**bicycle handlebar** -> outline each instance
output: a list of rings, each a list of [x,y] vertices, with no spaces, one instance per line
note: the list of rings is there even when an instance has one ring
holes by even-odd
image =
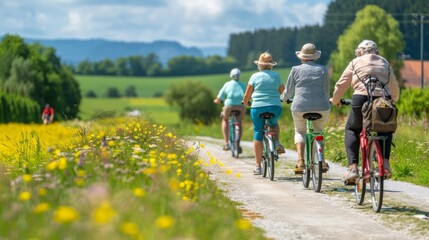
[[[343,105],[350,105],[352,101],[351,99],[340,99],[340,104]]]

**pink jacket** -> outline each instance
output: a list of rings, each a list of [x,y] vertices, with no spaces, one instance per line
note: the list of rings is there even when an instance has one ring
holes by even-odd
[[[368,95],[367,91],[364,84],[359,80],[358,75],[361,79],[367,75],[371,75],[375,76],[384,83],[388,83],[385,87],[387,91],[392,97],[395,102],[399,100],[399,86],[395,76],[393,70],[387,60],[380,56],[375,54],[366,54],[352,60],[346,68],[340,78],[335,85],[332,101],[333,104],[338,104],[341,98],[350,86],[353,88],[353,95]],[[388,73],[390,68],[390,74]]]

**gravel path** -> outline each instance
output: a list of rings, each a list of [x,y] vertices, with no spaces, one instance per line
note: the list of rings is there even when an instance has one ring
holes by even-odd
[[[254,162],[252,146],[252,142],[242,142],[243,152],[239,159],[232,158],[230,152],[221,151],[222,141],[216,139],[203,137],[189,139],[188,141],[197,145],[201,143],[205,146],[199,149],[200,158],[208,161],[212,158],[219,160],[222,164],[207,167],[212,173],[211,178],[217,182],[220,187],[226,190],[226,195],[232,200],[238,202],[244,216],[251,220],[254,225],[265,230],[267,238],[272,239],[429,239],[429,188],[417,186],[407,183],[390,180],[386,181],[385,199],[381,213],[373,212],[368,192],[364,205],[360,206],[355,203],[352,186],[344,186],[340,179],[346,168],[328,161],[331,167],[328,173],[324,174],[321,193],[313,192],[311,183],[309,190],[303,187],[300,175],[295,175],[292,170],[296,157],[296,151],[287,150],[286,154],[280,155],[280,159],[276,164],[276,171],[274,181],[258,176],[253,175]]]

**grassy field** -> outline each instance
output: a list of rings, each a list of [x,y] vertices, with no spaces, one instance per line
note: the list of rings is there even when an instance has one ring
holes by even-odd
[[[178,82],[195,81],[203,82],[212,89],[214,94],[222,87],[225,82],[229,80],[229,73],[224,74],[218,74],[203,76],[193,76],[171,77],[127,77],[105,76],[75,76],[80,85],[81,90],[83,97],[90,90],[94,91],[98,97],[106,97],[107,89],[111,87],[116,87],[122,95],[124,93],[126,88],[135,85],[138,97],[152,97],[156,94],[163,94],[170,85]],[[281,74],[283,82],[286,82],[287,77],[290,70],[289,68],[287,69],[275,69]],[[255,71],[242,72],[241,77],[242,81],[247,82],[250,77]]]

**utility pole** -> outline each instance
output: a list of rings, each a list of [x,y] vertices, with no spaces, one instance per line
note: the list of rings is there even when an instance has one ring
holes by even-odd
[[[421,19],[417,20],[413,20],[414,24],[420,23],[420,52],[421,70],[421,88],[424,88],[424,24],[429,22],[424,20],[425,15],[421,13],[418,14],[414,13],[411,15],[417,18],[418,19],[419,14]]]
[[[420,31],[421,29],[420,38],[420,50],[421,68],[421,87],[423,90],[424,86],[424,55],[423,57],[424,49],[424,16],[422,13],[420,21]]]

